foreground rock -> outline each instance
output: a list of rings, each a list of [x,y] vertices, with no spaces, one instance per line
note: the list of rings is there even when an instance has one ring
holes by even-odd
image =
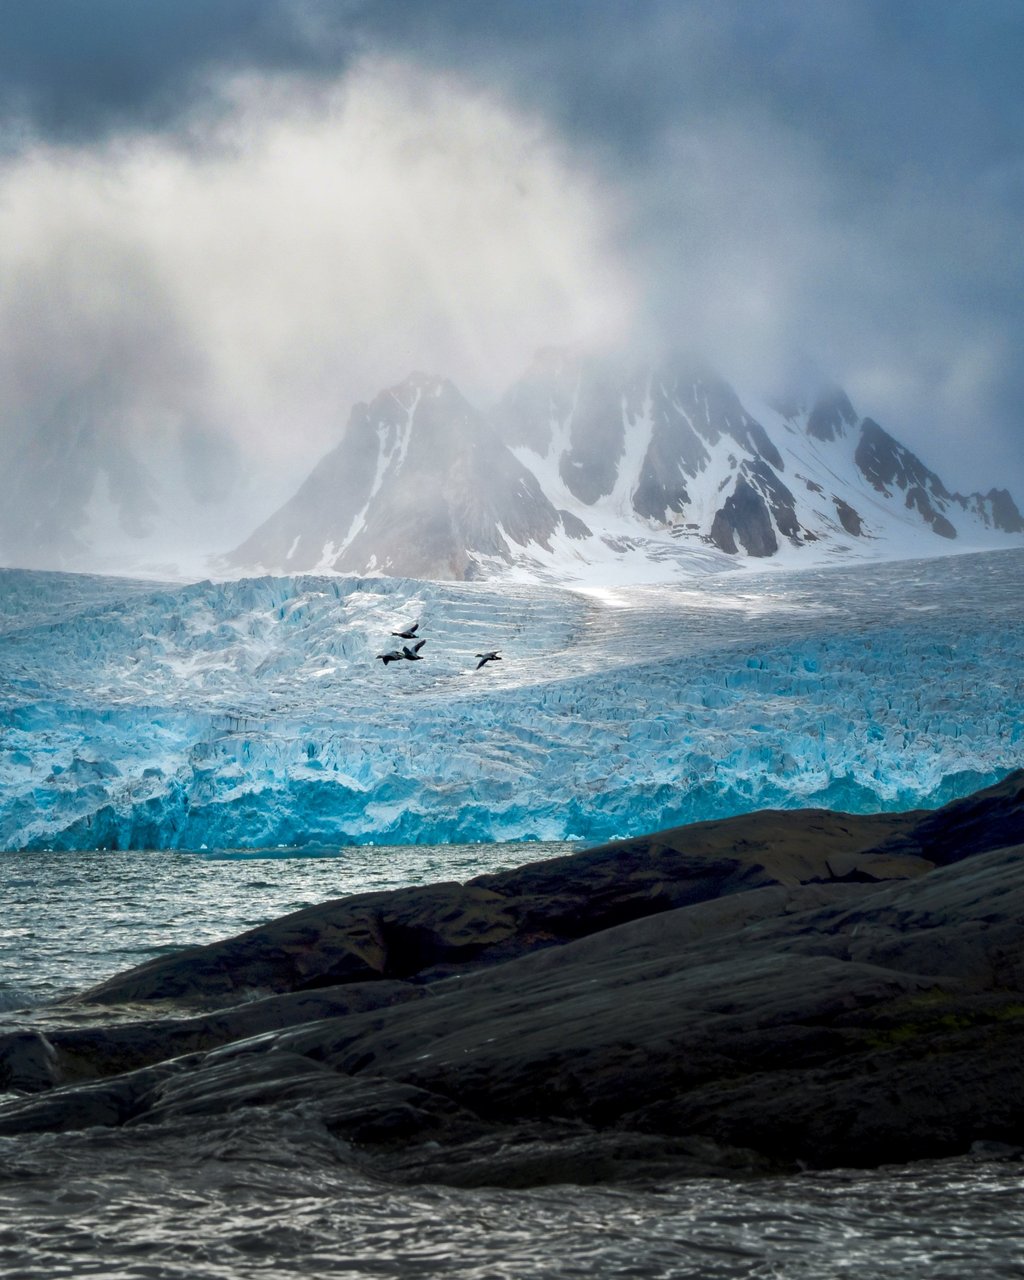
[[[161,957],[103,983],[79,997],[88,1004],[175,1000],[205,1005],[234,1003],[242,996],[312,990],[322,987],[384,979],[427,982],[476,966],[501,963],[544,947],[563,944],[642,917],[757,888],[818,883],[870,882],[921,875],[932,868],[929,843],[914,836],[929,814],[853,816],[810,809],[796,812],[765,812],[671,830],[472,880],[358,895],[308,908],[227,940]]]
[[[0,1073],[27,1093],[0,1106],[0,1133],[118,1124],[198,1123],[203,1115],[250,1107],[300,1106],[339,1138],[339,1154],[393,1179],[517,1185],[687,1173],[878,1163],[967,1152],[975,1142],[1024,1145],[1024,929],[1024,772],[937,813],[858,818],[822,813],[766,814],[684,828],[471,882],[351,898],[297,913],[240,937],[145,965],[82,996],[102,1016],[103,1001],[154,1001],[155,1017],[118,1026],[82,1028],[0,1042]],[[190,1017],[167,1015],[172,998],[194,1006]],[[200,999],[223,1006],[196,1013]]]

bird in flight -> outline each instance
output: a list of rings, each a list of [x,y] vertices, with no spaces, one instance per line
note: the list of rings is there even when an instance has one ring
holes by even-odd
[[[414,638],[419,627],[419,620],[405,630],[393,631],[391,634],[407,640]]]
[[[476,667],[477,671],[487,663],[494,660],[501,660],[500,654],[496,651],[489,651],[485,653],[477,653],[476,655],[480,660]]]
[[[405,657],[402,651],[395,650],[376,655],[376,657],[382,661],[385,667],[391,662],[401,660]]]
[[[408,645],[403,646],[401,656],[408,660],[422,660],[419,651],[426,642],[425,639],[421,639],[410,648]]]

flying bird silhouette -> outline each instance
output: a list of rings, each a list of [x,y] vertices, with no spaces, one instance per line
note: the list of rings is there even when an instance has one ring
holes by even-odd
[[[408,660],[422,660],[419,650],[423,647],[426,642],[425,639],[421,639],[414,645],[410,649],[409,645],[403,646],[401,656]]]
[[[395,650],[387,652],[375,656],[382,661],[385,667],[390,662],[401,660],[405,657],[401,651]]]
[[[501,660],[500,654],[496,651],[489,651],[485,653],[478,653],[474,655],[481,659],[476,667],[477,671],[487,663],[494,660]]]
[[[417,622],[411,625],[408,629],[400,631],[394,631],[390,634],[405,639],[412,639],[415,635],[419,626],[419,620]]]

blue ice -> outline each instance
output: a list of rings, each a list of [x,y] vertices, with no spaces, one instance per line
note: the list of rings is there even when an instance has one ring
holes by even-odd
[[[576,590],[570,588],[347,577],[266,578],[165,586],[73,575],[0,570],[0,846],[7,848],[239,848],[539,840],[602,840],[758,808],[819,806],[862,812],[939,805],[1024,765],[1024,551],[1003,551],[897,564],[711,577],[686,586]],[[424,662],[377,662],[398,624],[418,620]],[[476,652],[500,649],[503,661],[475,671]]]

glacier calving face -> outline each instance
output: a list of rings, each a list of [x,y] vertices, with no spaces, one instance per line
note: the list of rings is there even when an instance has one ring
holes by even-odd
[[[121,580],[0,570],[0,845],[9,848],[180,848],[581,838],[593,841],[761,807],[823,806],[858,811],[940,804],[1024,764],[1024,552],[1007,551],[853,569],[714,575],[684,587],[576,591],[536,586],[343,577],[268,578],[164,588]],[[419,619],[424,661],[381,664],[374,655],[394,646],[390,632]],[[477,671],[475,653],[497,648],[504,659]]]

